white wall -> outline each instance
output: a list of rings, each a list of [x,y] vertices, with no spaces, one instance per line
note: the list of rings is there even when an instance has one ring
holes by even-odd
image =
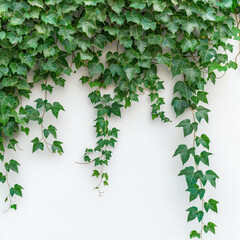
[[[53,123],[58,129],[59,140],[64,142],[64,155],[60,156],[46,151],[42,152],[31,153],[32,144],[29,142],[36,136],[40,136],[40,130],[37,124],[30,123],[34,129],[28,137],[20,136],[20,146],[25,150],[17,152],[17,159],[21,164],[20,173],[11,175],[11,183],[20,183],[24,188],[24,198],[15,198],[19,206],[18,210],[0,214],[0,240],[7,240],[103,240],[155,240],[159,239],[170,240],[186,240],[191,229],[200,225],[196,222],[186,223],[187,214],[186,209],[191,206],[188,202],[188,195],[184,178],[177,176],[182,167],[180,159],[171,157],[179,143],[192,143],[192,135],[183,140],[182,129],[175,127],[182,118],[176,119],[171,104],[174,81],[165,67],[159,67],[159,75],[165,82],[166,90],[162,92],[166,99],[165,110],[174,122],[165,124],[158,120],[152,121],[150,114],[150,103],[147,96],[142,96],[139,103],[134,104],[131,109],[124,110],[121,119],[114,118],[111,124],[121,130],[111,162],[108,168],[110,186],[104,189],[104,196],[99,198],[97,192],[93,190],[97,183],[95,179],[91,177],[92,165],[77,165],[75,161],[81,161],[85,148],[94,146],[96,142],[93,121],[96,116],[92,105],[87,97],[90,89],[79,82],[80,72],[68,77],[65,89],[56,88],[53,94],[49,97],[50,101],[61,101],[67,112],[62,112],[56,122],[50,113],[47,118],[49,124]],[[239,138],[240,130],[238,122],[240,117],[239,97],[240,83],[239,79],[240,74],[239,69],[235,71],[228,71],[224,78],[218,80],[214,87],[211,83],[208,87],[209,93],[210,122],[201,124],[200,131],[207,133],[211,140],[211,150],[214,154],[211,158],[210,167],[220,175],[216,190],[209,186],[208,194],[219,201],[219,214],[208,214],[209,220],[213,220],[218,226],[216,236],[210,234],[204,239],[231,240],[240,240],[240,234],[240,186],[239,175],[240,163]],[[0,207],[2,212],[7,207],[2,204],[7,190],[1,185]],[[31,97],[31,101],[39,97],[40,87],[36,86]],[[8,158],[16,157],[16,153],[9,153]],[[196,204],[200,204],[197,199]]]

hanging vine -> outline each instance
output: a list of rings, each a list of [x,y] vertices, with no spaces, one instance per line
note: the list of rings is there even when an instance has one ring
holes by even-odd
[[[207,93],[204,87],[211,81],[214,85],[216,80],[230,68],[237,68],[238,53],[234,62],[228,59],[228,52],[233,52],[233,46],[227,41],[231,39],[240,40],[239,19],[239,6],[237,0],[195,0],[191,1],[169,0],[165,1],[149,0],[86,0],[27,0],[20,1],[12,0],[0,0],[0,110],[0,157],[3,169],[0,173],[0,181],[7,187],[9,192],[6,198],[10,208],[16,209],[17,205],[13,201],[15,195],[22,196],[22,186],[11,183],[11,174],[18,173],[20,164],[17,160],[8,158],[7,149],[15,151],[18,146],[17,136],[22,132],[28,135],[31,130],[26,126],[31,121],[36,121],[39,126],[39,135],[32,140],[32,151],[48,149],[52,153],[63,153],[62,142],[57,139],[57,130],[53,125],[45,126],[44,121],[48,113],[52,113],[56,118],[64,108],[59,102],[49,102],[48,95],[52,93],[55,85],[65,87],[64,75],[71,75],[73,63],[79,72],[84,68],[87,74],[80,79],[83,84],[88,84],[92,90],[88,96],[96,111],[95,125],[97,141],[96,146],[85,150],[84,161],[77,163],[94,165],[92,176],[97,178],[96,188],[101,196],[103,192],[102,187],[108,185],[107,165],[112,156],[112,150],[116,144],[119,130],[111,125],[111,116],[121,117],[121,111],[125,108],[131,107],[132,102],[137,102],[140,95],[148,93],[151,103],[152,120],[158,118],[164,122],[171,122],[162,109],[164,100],[160,92],[164,90],[164,82],[157,74],[157,66],[162,63],[169,68],[173,79],[179,76],[175,84],[172,105],[177,117],[188,111],[192,117],[183,120],[176,126],[183,129],[184,138],[192,134],[193,142],[192,147],[180,143],[173,156],[179,155],[184,166],[178,176],[185,176],[190,197],[190,202],[195,202],[188,210],[188,222],[197,219],[200,224],[199,229],[191,231],[190,238],[204,239],[202,234],[210,232],[215,233],[215,224],[211,221],[207,221],[206,213],[210,211],[217,212],[218,201],[212,198],[206,199],[205,194],[207,183],[216,188],[217,174],[210,168],[204,172],[202,165],[210,166],[209,158],[212,154],[209,150],[210,140],[206,133],[199,133],[198,128],[202,120],[208,122]],[[36,106],[22,105],[22,98],[28,98],[32,88],[40,83],[44,96],[35,100]],[[113,41],[116,45],[116,51],[106,53],[105,62],[101,62],[103,52]],[[113,85],[114,91],[108,94],[104,91]],[[29,81],[29,74],[33,76],[33,80]]]

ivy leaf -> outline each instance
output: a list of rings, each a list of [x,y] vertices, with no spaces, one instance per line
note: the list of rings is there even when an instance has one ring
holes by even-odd
[[[216,16],[217,16],[215,12],[215,9],[211,8],[207,8],[207,9],[206,11],[202,13],[202,16],[204,20],[215,21],[216,21]]]
[[[16,151],[15,146],[18,142],[16,139],[11,139],[9,140],[8,149],[14,149],[12,150]]]
[[[174,93],[179,92],[180,92],[181,95],[187,99],[190,99],[192,95],[192,91],[188,85],[184,82],[183,81],[179,81],[175,84],[174,89]]]
[[[90,37],[96,32],[97,28],[95,23],[92,19],[86,20],[85,18],[81,18],[78,23],[77,26],[77,27],[81,28],[84,33],[86,33],[87,36]]]
[[[213,58],[216,57],[217,54],[215,49],[209,49],[207,45],[200,45],[195,48],[199,50],[200,50],[200,54],[202,58],[203,62],[203,63],[208,62]]]
[[[54,138],[57,138],[57,135],[56,130],[57,130],[53,125],[49,125],[48,128],[49,129],[44,129],[43,131],[45,138],[49,138],[47,137],[51,134]]]
[[[13,73],[18,73],[16,74],[26,76],[27,70],[27,69],[23,64],[19,64],[14,62],[11,62],[10,66],[10,70],[11,69]]]
[[[210,112],[210,110],[202,106],[200,106],[196,108],[197,112],[196,111],[195,115],[199,123],[201,122],[201,119],[205,119],[206,122],[208,122],[208,112]]]
[[[204,230],[206,234],[208,231],[210,231],[215,234],[215,229],[216,225],[214,223],[210,222],[209,221],[207,225],[204,225]]]
[[[116,102],[115,101],[112,105],[111,112],[115,115],[121,117],[121,113],[120,109],[122,106],[122,105]]]
[[[174,108],[174,110],[177,116],[181,115],[185,110],[188,106],[188,105],[187,101],[183,98],[179,99],[181,98],[176,97],[172,100],[172,104]]]
[[[44,144],[41,142],[40,141],[38,137],[35,138],[31,141],[33,144],[32,152],[34,152],[38,150],[38,149],[43,150],[44,148]]]
[[[8,74],[9,70],[9,68],[2,65],[0,67],[0,78],[3,76]]]
[[[186,66],[187,62],[187,60],[178,58],[173,58],[171,64],[171,68],[172,76],[173,78],[181,73],[183,68]]]
[[[201,180],[204,186],[208,180],[214,188],[215,186],[216,188],[216,179],[217,179],[219,178],[217,174],[211,170],[207,170],[205,174]]]
[[[18,81],[18,78],[17,77],[13,77],[9,78],[5,77],[4,79],[3,77],[2,83],[2,87],[11,87],[15,85]]]
[[[132,22],[138,24],[140,24],[142,17],[140,13],[134,9],[132,11],[128,11],[125,13],[126,15],[127,22]]]
[[[143,30],[149,30],[147,29],[155,30],[156,28],[156,22],[153,22],[149,19],[144,17],[141,21],[140,23],[142,26]]]
[[[198,124],[196,122],[190,123],[192,122],[188,119],[186,119],[182,121],[176,126],[179,127],[183,127],[184,137],[185,137],[193,132],[193,130],[197,131]]]
[[[89,63],[88,65],[90,76],[90,77],[94,77],[92,76],[96,75],[100,73],[103,73],[104,69],[104,65],[101,63]]]
[[[107,37],[101,34],[98,34],[94,39],[93,43],[100,48],[103,49],[108,41],[108,39],[106,38]]]
[[[192,230],[194,231],[191,231],[190,235],[190,239],[195,238],[201,239],[199,238],[201,237],[200,232],[199,234],[196,230]]]
[[[52,11],[48,11],[48,12],[42,15],[41,17],[42,19],[45,24],[49,24],[53,25],[57,27],[58,25],[58,18],[56,12]]]
[[[200,78],[201,78],[201,71],[196,67],[190,67],[192,68],[187,67],[183,69],[183,73],[186,75],[187,81],[188,79],[191,83],[194,82]]]
[[[185,176],[188,187],[189,188],[191,188],[197,183],[198,179],[202,179],[203,177],[203,175],[201,171],[200,170],[195,172],[194,171],[194,167],[190,166],[191,167],[186,167],[185,169],[181,170],[179,174],[177,175],[180,176],[184,175]]]
[[[209,210],[210,208],[212,211],[217,213],[218,211],[217,207],[218,201],[217,201],[213,199],[209,199],[209,201],[204,203],[204,208],[206,211],[207,213]]]
[[[54,102],[51,108],[51,110],[53,114],[57,119],[58,117],[58,115],[60,110],[65,111],[65,110],[62,105],[58,102]]]
[[[196,145],[199,146],[200,144],[204,147],[208,149],[209,149],[209,147],[210,139],[206,136],[208,135],[202,134],[201,137],[198,137],[197,135],[196,140]]]
[[[157,59],[158,64],[164,64],[168,66],[169,68],[170,66],[171,61],[171,57],[170,53],[166,53],[164,54],[158,54],[156,57],[156,61]]]
[[[181,42],[181,47],[183,52],[188,52],[189,50],[194,52],[195,48],[195,47],[197,44],[197,40],[195,39],[190,39],[184,38]]]
[[[18,166],[20,166],[20,164],[16,161],[12,159],[9,163],[5,163],[5,168],[8,173],[10,170],[11,170],[17,173],[18,173]]]
[[[42,0],[28,0],[29,4],[33,6],[37,6],[38,7],[43,8],[43,4]]]
[[[199,187],[196,183],[195,185],[193,185],[186,190],[187,191],[190,193],[190,199],[189,197],[190,202],[197,198],[199,196],[200,199],[202,199],[205,193],[205,189],[199,189]]]
[[[188,222],[194,220],[197,216],[198,208],[196,207],[191,207],[186,210],[186,211],[190,212],[188,214],[187,220]]]
[[[29,88],[30,90],[29,85],[25,80],[21,79],[16,85],[16,87],[20,90],[29,90]]]
[[[63,149],[61,145],[63,143],[59,141],[54,141],[52,147],[51,148],[53,152],[53,153],[57,152],[61,155],[63,153]]]
[[[92,176],[96,176],[94,177],[98,178],[100,174],[98,170],[93,170],[93,172]]]
[[[191,147],[189,150],[185,144],[180,144],[182,145],[179,145],[174,154],[173,157],[177,156],[179,153],[181,158],[183,164],[184,164],[189,160],[190,154],[193,154],[193,150]]]
[[[23,187],[17,184],[15,184],[14,187],[13,186],[10,190],[10,194],[13,198],[14,194],[15,194],[21,197],[22,197],[22,191]]]
[[[120,0],[116,1],[112,0],[107,0],[107,1],[109,5],[112,9],[114,11],[118,14],[121,14],[119,13],[123,10],[122,9],[125,5],[125,4],[124,0]]]

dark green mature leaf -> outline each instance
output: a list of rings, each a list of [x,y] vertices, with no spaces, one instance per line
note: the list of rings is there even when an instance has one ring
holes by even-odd
[[[175,84],[174,89],[174,93],[179,92],[180,92],[181,95],[187,99],[190,99],[192,95],[192,91],[190,87],[187,85],[188,84],[182,81],[179,81]]]
[[[54,141],[51,148],[54,153],[56,152],[60,154],[60,156],[63,152],[63,149],[61,145],[64,144],[62,142],[58,141]]]
[[[176,97],[172,100],[172,104],[174,108],[174,110],[177,116],[181,115],[185,110],[188,106],[188,105],[187,101],[183,98],[179,99],[181,98]]]
[[[173,157],[177,156],[179,153],[181,158],[183,164],[184,164],[189,160],[190,154],[194,154],[194,149],[192,148],[188,149],[186,145],[184,144],[180,144],[182,145],[179,145],[174,154]]]
[[[90,76],[93,77],[93,76],[98,74],[103,73],[104,69],[104,65],[101,63],[89,63],[88,65]]]
[[[57,132],[56,134],[57,129],[52,125],[50,125],[49,124],[48,129],[44,129],[43,131],[45,138],[49,138],[47,137],[51,134],[54,138],[57,138]]]
[[[204,147],[208,149],[209,149],[209,147],[210,139],[206,136],[208,135],[202,134],[201,137],[198,137],[197,135],[196,140],[196,145],[199,146],[200,144]]]
[[[204,186],[208,180],[214,188],[215,186],[216,188],[216,179],[217,179],[219,178],[217,174],[211,170],[207,170],[205,174],[201,180]]]
[[[179,127],[183,127],[184,137],[192,133],[194,129],[196,132],[197,130],[198,124],[196,122],[190,123],[192,122],[188,119],[186,119],[182,121],[176,126]]]
[[[210,110],[202,106],[199,106],[199,108],[198,106],[196,110],[198,111],[195,113],[196,119],[197,117],[198,122],[201,122],[202,119],[205,119],[206,122],[208,122],[208,112],[210,112]]]
[[[58,102],[54,102],[51,108],[51,110],[53,114],[57,119],[58,117],[58,115],[60,110],[65,111],[65,110],[62,105]]]
[[[197,216],[198,208],[193,206],[193,207],[188,208],[186,211],[190,212],[188,214],[187,222],[188,220],[188,222],[194,220]]]
[[[209,221],[207,225],[204,225],[204,232],[206,233],[210,231],[215,234],[215,229],[216,225],[214,223],[210,222]]]
[[[218,201],[217,201],[213,199],[209,199],[209,201],[204,203],[204,208],[206,212],[208,212],[210,208],[213,212],[216,212],[217,214],[218,210],[217,207]]]
[[[14,187],[13,186],[10,190],[10,195],[13,197],[15,194],[21,197],[22,197],[22,191],[23,187],[17,184],[15,184]]]
[[[34,152],[38,150],[38,149],[43,150],[44,148],[44,144],[40,141],[38,137],[35,138],[31,141],[33,144],[32,152]]]

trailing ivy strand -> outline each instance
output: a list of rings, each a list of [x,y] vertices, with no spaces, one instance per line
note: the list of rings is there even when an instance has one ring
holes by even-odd
[[[215,233],[216,224],[206,216],[209,211],[217,212],[218,201],[212,197],[208,199],[205,195],[208,186],[216,187],[217,174],[210,168],[210,140],[206,133],[198,130],[200,122],[209,122],[209,113],[206,86],[211,81],[214,85],[218,78],[224,75],[228,68],[237,69],[238,52],[235,61],[228,60],[228,53],[233,51],[233,46],[227,41],[231,39],[240,40],[239,19],[240,4],[235,0],[169,0],[165,1],[157,0],[53,0],[0,0],[1,29],[0,34],[0,159],[2,163],[0,181],[9,190],[5,200],[8,204],[8,209],[16,209],[15,196],[22,196],[23,187],[11,181],[11,175],[19,171],[20,165],[17,159],[9,159],[8,151],[20,148],[18,140],[20,133],[30,134],[28,123],[33,120],[39,124],[39,133],[32,141],[32,152],[46,149],[52,153],[63,153],[62,143],[57,137],[57,130],[54,125],[46,125],[45,120],[50,113],[57,118],[64,109],[60,102],[49,102],[48,97],[56,86],[64,87],[65,81],[64,76],[72,74],[73,64],[79,72],[83,70],[86,74],[79,80],[93,90],[88,94],[96,112],[95,127],[97,140],[96,145],[86,149],[83,160],[77,163],[93,165],[92,176],[97,179],[96,188],[101,197],[103,193],[102,187],[109,185],[107,167],[117,141],[119,129],[111,125],[111,117],[121,117],[122,110],[138,100],[140,95],[149,94],[152,119],[159,119],[164,122],[171,122],[163,110],[164,100],[161,94],[164,89],[164,81],[157,75],[157,68],[161,63],[170,69],[173,80],[178,75],[173,94],[172,105],[177,117],[189,111],[191,117],[181,121],[176,127],[182,128],[184,137],[192,137],[192,146],[180,143],[173,156],[179,156],[184,166],[178,176],[185,176],[191,205],[187,210],[187,221],[199,221],[199,228],[191,231],[190,238],[203,239],[204,234],[210,232]],[[34,104],[22,105],[22,98],[29,98],[32,87],[40,83],[43,97],[35,100]],[[108,46],[114,42],[117,49],[108,52]],[[107,50],[104,63],[102,59],[103,50]],[[115,89],[112,93],[106,94],[108,87]],[[29,80],[28,73],[33,73],[33,79]]]

